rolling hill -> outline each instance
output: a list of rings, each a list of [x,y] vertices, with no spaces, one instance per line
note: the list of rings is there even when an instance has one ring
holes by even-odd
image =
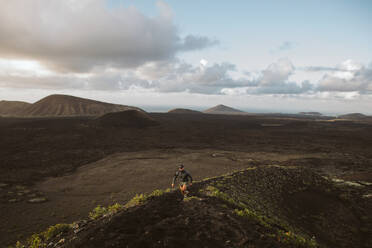
[[[25,109],[31,105],[30,103],[19,101],[0,101],[0,116],[16,116]]]
[[[211,114],[218,114],[235,115],[242,115],[247,113],[245,112],[220,104],[221,105],[218,105],[209,109],[205,110],[204,113]]]
[[[108,127],[127,127],[142,128],[157,125],[158,123],[146,113],[145,112],[133,109],[129,109],[124,111],[108,113],[103,115],[95,120],[95,123],[99,125],[99,126]]]
[[[351,114],[347,114],[338,116],[338,119],[356,120],[366,119],[370,117],[369,116],[359,113],[349,113]]]
[[[136,109],[142,111],[138,108],[129,106],[107,103],[83,98],[73,96],[65,95],[50,95],[40,100],[35,103],[28,106],[18,113],[19,116],[30,117],[43,117],[66,116],[99,116],[107,113],[114,112],[122,111],[132,109]]]
[[[181,108],[178,108],[170,110],[169,109],[168,113],[177,114],[201,114],[202,112],[194,110]]]

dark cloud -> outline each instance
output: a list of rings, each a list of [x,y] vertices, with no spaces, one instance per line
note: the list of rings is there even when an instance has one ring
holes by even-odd
[[[307,66],[309,67],[304,67],[298,68],[298,69],[310,72],[314,72],[331,71],[340,71],[340,68],[334,67],[317,66]]]
[[[155,17],[147,17],[133,7],[125,8],[108,9],[104,1],[97,0],[91,1],[82,0],[77,1],[41,0],[29,1],[13,0],[1,5],[0,14],[0,58],[29,59],[36,60],[55,71],[64,72],[86,72],[95,67],[134,68],[148,62],[173,59],[178,52],[202,49],[217,44],[217,41],[201,36],[188,35],[184,38],[180,36],[177,27],[173,24],[171,9],[164,3],[158,4],[161,13]]]

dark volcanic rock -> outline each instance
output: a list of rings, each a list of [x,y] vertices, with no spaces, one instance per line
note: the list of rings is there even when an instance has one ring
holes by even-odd
[[[193,110],[180,108],[175,108],[177,109],[173,109],[169,111],[168,112],[168,113],[181,114],[202,114],[202,112]]]
[[[124,111],[106,114],[93,121],[100,126],[107,127],[121,127],[142,128],[157,125],[158,123],[146,113],[142,111],[134,110],[128,110]]]
[[[371,232],[367,227],[368,218],[358,218],[370,214],[370,205],[355,192],[348,189],[344,191],[334,186],[332,182],[308,170],[293,167],[289,168],[277,166],[264,166],[260,168],[252,168],[229,175],[206,180],[194,184],[190,189],[190,197],[183,199],[178,191],[147,196],[142,202],[113,213],[104,215],[94,221],[86,222],[83,227],[76,225],[68,233],[55,239],[56,244],[62,237],[65,241],[59,247],[99,248],[104,247],[281,247],[289,248],[294,247],[310,248],[321,247],[370,247]],[[362,226],[364,231],[360,231]]]

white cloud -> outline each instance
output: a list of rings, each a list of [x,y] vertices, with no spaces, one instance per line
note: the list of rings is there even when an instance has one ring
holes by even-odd
[[[180,36],[178,29],[173,22],[171,9],[165,2],[159,1],[157,4],[160,14],[154,17],[148,17],[144,15],[134,7],[125,8],[122,6],[111,10],[105,6],[105,1],[99,0],[86,1],[76,0],[65,1],[55,0],[37,0],[33,1],[17,0],[3,2],[0,9],[0,58],[24,60],[32,59],[55,71],[64,72],[85,72],[99,67],[133,68],[149,62],[169,60],[174,58],[178,52],[202,49],[218,43],[203,36],[188,35],[184,38]]]
[[[332,72],[326,73],[323,77],[319,82],[318,89],[321,91],[330,91],[349,92],[353,92],[368,93],[372,92],[372,66],[364,66],[358,63],[352,62],[351,60],[347,60],[339,65],[337,68],[339,68],[339,71],[336,70]]]
[[[274,85],[280,84],[288,80],[289,76],[294,72],[295,68],[291,62],[287,59],[281,59],[276,62],[269,65],[266,69],[262,71],[262,76],[259,80],[259,85],[273,86]]]
[[[208,63],[209,62],[205,59],[201,59],[200,61],[200,65],[203,67],[206,67]]]

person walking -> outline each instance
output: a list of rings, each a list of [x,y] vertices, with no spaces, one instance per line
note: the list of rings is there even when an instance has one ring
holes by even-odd
[[[172,188],[174,188],[175,183],[178,177],[180,182],[179,185],[179,187],[181,192],[184,197],[187,197],[187,195],[189,192],[187,190],[188,184],[189,182],[189,186],[191,186],[193,181],[192,177],[189,172],[186,171],[183,164],[180,164],[178,170],[175,174],[172,183]]]

